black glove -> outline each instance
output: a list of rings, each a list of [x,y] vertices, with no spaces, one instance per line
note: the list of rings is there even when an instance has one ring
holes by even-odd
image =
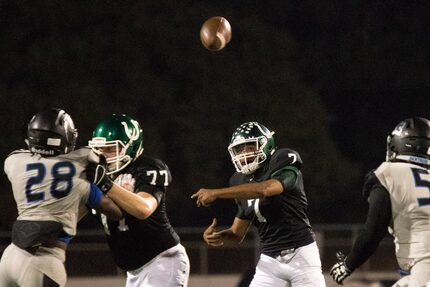
[[[342,285],[343,285],[343,280],[350,276],[352,272],[346,265],[345,262],[346,257],[345,256],[342,252],[338,252],[336,255],[338,260],[340,260],[338,262],[334,264],[330,271],[330,275],[332,275],[333,279],[337,284]]]
[[[100,161],[97,165],[97,163],[90,162],[87,166],[85,171],[86,173],[87,180],[93,183],[99,187],[102,191],[103,193],[107,193],[110,190],[114,183],[107,174],[106,165],[106,159],[102,156],[100,157]]]

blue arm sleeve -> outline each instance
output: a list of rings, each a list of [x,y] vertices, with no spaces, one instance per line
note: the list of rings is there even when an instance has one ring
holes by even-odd
[[[87,206],[91,208],[93,208],[99,205],[101,202],[103,195],[103,194],[99,187],[94,184],[91,184],[90,188],[90,192],[89,197],[87,202]]]

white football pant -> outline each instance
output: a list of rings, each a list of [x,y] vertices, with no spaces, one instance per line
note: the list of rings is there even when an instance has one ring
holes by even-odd
[[[185,249],[181,244],[179,244],[161,253],[143,266],[135,270],[127,272],[127,276],[126,287],[186,287],[188,284],[190,269],[189,259]]]
[[[325,282],[321,267],[321,262],[318,248],[315,242],[311,243],[311,244],[298,248],[292,253],[281,256],[280,255],[275,258],[262,254],[256,267],[256,272],[250,286],[251,287],[326,287]]]

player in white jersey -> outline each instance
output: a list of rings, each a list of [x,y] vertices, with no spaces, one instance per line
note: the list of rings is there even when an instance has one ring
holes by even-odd
[[[387,159],[377,169],[368,173],[363,191],[369,202],[369,209],[365,227],[355,241],[352,250],[346,258],[339,256],[339,260],[330,271],[333,278],[339,284],[370,257],[388,231],[393,235],[397,260],[403,277],[392,286],[399,287],[423,287],[430,281],[430,174],[430,121],[416,116],[400,122],[389,136],[387,142]]]
[[[76,226],[82,211],[86,210],[86,206],[96,209],[110,217],[118,219],[122,218],[122,210],[108,198],[103,195],[100,188],[86,180],[84,171],[88,163],[90,149],[82,149],[74,151],[77,135],[77,131],[70,116],[61,109],[49,109],[37,113],[31,120],[28,126],[26,142],[29,150],[18,150],[10,154],[5,161],[4,170],[12,184],[13,194],[18,208],[18,217],[12,228],[12,243],[5,249],[0,262],[0,287],[44,287],[65,286],[66,280],[66,272],[64,267],[66,247],[70,240],[76,233]],[[119,187],[115,185],[112,189]]]

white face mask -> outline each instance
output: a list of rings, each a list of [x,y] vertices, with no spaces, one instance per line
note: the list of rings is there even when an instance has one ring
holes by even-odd
[[[249,139],[245,139],[237,141],[231,144],[228,148],[232,161],[237,171],[244,174],[251,174],[256,171],[267,158],[267,155],[263,152],[264,148],[267,143],[267,138],[263,137]]]
[[[117,140],[111,141],[106,141],[105,138],[96,137],[89,141],[89,145],[95,153],[99,154],[103,154],[106,158],[108,174],[112,174],[117,172],[123,169],[132,162],[132,158],[128,155],[126,153],[128,146],[121,141]]]

